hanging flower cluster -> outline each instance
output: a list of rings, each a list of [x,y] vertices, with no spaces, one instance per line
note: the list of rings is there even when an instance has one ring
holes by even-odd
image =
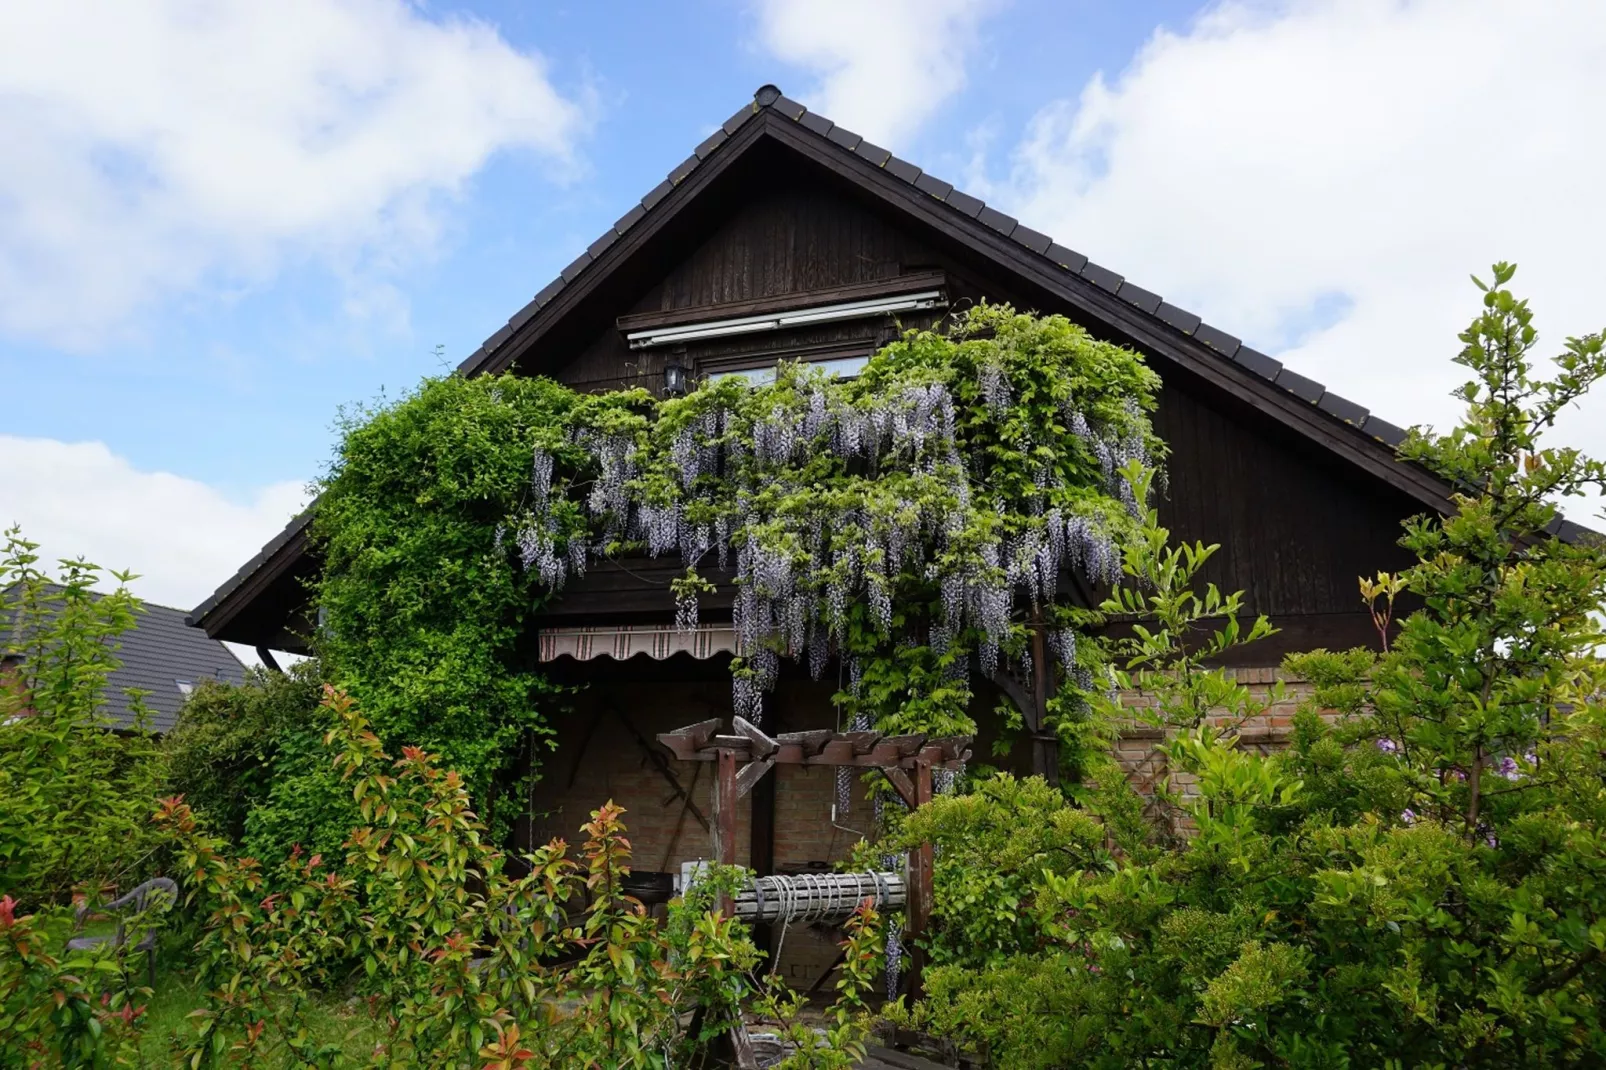
[[[1138,509],[1128,466],[1154,464],[1158,447],[1147,418],[1157,380],[1134,354],[1094,339],[1060,317],[1041,319],[985,304],[962,317],[948,334],[912,332],[874,357],[858,379],[838,382],[804,366],[783,366],[774,384],[757,387],[730,378],[624,418],[618,406],[601,407],[592,421],[581,411],[561,447],[535,449],[526,501],[513,527],[521,566],[549,591],[584,573],[588,558],[634,546],[653,558],[677,553],[689,572],[674,590],[676,626],[697,627],[700,596],[712,587],[696,570],[734,567],[732,617],[741,653],[733,686],[737,712],[757,722],[785,658],[800,660],[819,679],[836,649],[873,655],[900,642],[925,644],[944,665],[944,679],[964,683],[972,669],[991,677],[1005,658],[1023,661],[1022,611],[1053,614],[1120,575],[1121,547]],[[1069,672],[1077,666],[1075,632],[1062,621],[1053,634],[1053,651]],[[571,457],[572,471],[555,475],[558,452]],[[558,500],[582,506],[567,520]]]

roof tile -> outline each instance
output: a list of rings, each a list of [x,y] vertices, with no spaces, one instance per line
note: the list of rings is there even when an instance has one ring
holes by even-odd
[[[1009,236],[1014,240],[1039,254],[1045,253],[1053,243],[1049,236],[1018,223]]]
[[[1014,218],[993,208],[984,205],[976,216],[977,220],[1006,236],[1010,236],[1018,225],[1018,221]]]
[[[1156,312],[1162,302],[1159,295],[1147,290],[1127,281],[1123,281],[1116,295],[1146,312],[1152,314]]]
[[[622,235],[646,214],[646,210],[638,202],[614,224],[615,231]]]
[[[699,160],[705,159],[721,144],[729,138],[729,134],[722,127],[717,129],[694,149],[694,155]]]
[[[1359,427],[1365,420],[1369,411],[1366,407],[1328,391],[1322,397],[1319,402],[1319,407],[1340,419]]]
[[[1231,357],[1238,351],[1242,344],[1239,339],[1207,323],[1200,323],[1193,332],[1194,338],[1205,343],[1225,356]]]
[[[725,133],[733,134],[750,118],[757,113],[754,105],[746,105],[733,114],[722,126]]]
[[[890,156],[883,165],[884,169],[898,178],[906,182],[915,183],[922,174],[921,169],[910,163],[894,156]]]
[[[620,238],[617,230],[610,229],[589,246],[586,253],[594,259]]]
[[[796,121],[801,120],[806,111],[803,105],[782,95],[770,106],[785,117]]]
[[[674,187],[674,183],[666,178],[644,196],[640,204],[644,210],[649,211],[659,203]]]
[[[1246,345],[1241,345],[1233,355],[1233,360],[1259,376],[1268,380],[1275,381],[1282,369],[1282,363]]]
[[[797,120],[801,126],[823,136],[828,135],[834,125],[831,121],[813,112],[804,112]]]
[[[1155,314],[1163,321],[1185,334],[1191,335],[1201,324],[1201,318],[1197,315],[1166,302],[1162,301],[1158,307]]]
[[[1086,262],[1078,273],[1085,279],[1112,293],[1116,293],[1124,280],[1120,275],[1092,262]]]
[[[532,318],[539,311],[541,306],[538,302],[531,300],[509,319],[508,325],[512,330],[516,331]]]
[[[952,187],[944,199],[946,203],[970,217],[975,218],[985,206],[981,200]]]
[[[487,351],[493,351],[500,347],[513,333],[512,328],[505,324],[485,340],[483,348]]]
[[[1325,391],[1323,384],[1303,376],[1285,366],[1274,381],[1279,386],[1305,400],[1314,403],[1319,401]]]
[[[590,252],[584,252],[559,273],[565,283],[572,282],[577,275],[591,262],[592,258]]]
[[[922,173],[913,181],[916,188],[940,200],[945,200],[954,189],[951,183],[946,182],[928,173]]]
[[[878,167],[882,166],[887,162],[891,155],[890,151],[871,143],[866,140],[861,140],[854,150],[858,155],[862,156]]]
[[[565,284],[564,280],[560,277],[551,281],[536,294],[533,300],[543,307],[553,299]]]
[[[670,172],[668,178],[671,183],[677,185],[687,177],[695,168],[700,160],[694,155],[689,157]]]
[[[833,142],[851,151],[855,149],[862,140],[861,136],[844,128],[834,125],[826,135]]]
[[[1046,252],[1047,256],[1072,272],[1079,273],[1088,262],[1088,257],[1056,243],[1051,243]]]
[[[1391,447],[1397,447],[1404,442],[1407,436],[1406,430],[1373,414],[1368,416],[1361,426],[1361,430]]]

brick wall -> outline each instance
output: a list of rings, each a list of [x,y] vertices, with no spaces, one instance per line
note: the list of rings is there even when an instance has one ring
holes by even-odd
[[[1294,715],[1302,702],[1310,696],[1313,687],[1305,681],[1273,668],[1237,668],[1227,670],[1228,676],[1243,684],[1261,703],[1270,700],[1276,683],[1282,683],[1282,696],[1270,704],[1264,714],[1247,719],[1237,727],[1241,745],[1267,755],[1288,746]],[[1166,736],[1160,730],[1140,723],[1131,723],[1120,732],[1114,749],[1118,763],[1142,795],[1153,797],[1161,786],[1185,796],[1197,794],[1196,780],[1190,774],[1170,768],[1161,747]],[[1134,690],[1121,695],[1122,706],[1136,711],[1153,706],[1153,696]],[[1228,720],[1224,715],[1207,719],[1211,723],[1222,725]]]
[[[576,697],[574,711],[555,720],[554,748],[546,753],[529,803],[536,818],[520,831],[529,845],[560,837],[577,846],[580,825],[609,798],[623,807],[636,870],[678,873],[682,863],[713,857],[712,838],[675,792],[663,769],[690,793],[703,815],[712,817],[713,763],[678,762],[656,743],[656,735],[711,717],[729,718],[731,707],[729,678],[721,668],[700,680],[642,681],[611,669],[615,663],[598,660],[591,684]],[[783,873],[827,867],[844,857],[874,827],[866,786],[856,775],[849,810],[832,817],[836,775],[830,767],[778,766],[767,775],[774,779],[774,871]],[[834,685],[784,679],[767,703],[764,727],[772,732],[839,726],[830,699]],[[1267,751],[1285,746],[1294,711],[1310,687],[1269,668],[1232,669],[1234,677],[1264,696],[1280,678],[1286,687],[1283,701],[1241,727],[1244,742]],[[811,925],[790,927],[784,936],[778,970],[792,985],[807,989],[835,960],[840,934],[833,929]],[[1166,768],[1158,731],[1134,725],[1122,733],[1116,745],[1117,760],[1145,795],[1169,779],[1173,791],[1189,792],[1189,778]],[[983,694],[972,712],[981,728],[973,748],[978,760],[1023,773],[1030,765],[1024,745],[1001,757],[991,755],[996,729],[992,696]],[[750,866],[752,795],[738,802],[737,862]],[[1122,701],[1134,710],[1148,704],[1148,697],[1132,692]]]

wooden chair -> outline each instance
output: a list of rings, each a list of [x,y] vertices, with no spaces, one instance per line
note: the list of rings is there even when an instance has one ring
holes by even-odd
[[[115,947],[123,947],[127,941],[126,923],[130,917],[140,917],[143,934],[132,949],[146,954],[150,985],[154,990],[157,935],[158,927],[151,918],[152,913],[165,913],[177,901],[178,887],[172,879],[156,878],[142,884],[115,900],[96,908],[86,903],[79,906],[76,913],[76,926],[79,930],[91,916],[113,915],[117,918],[114,934],[73,937],[66,945],[68,951],[91,950],[108,943]]]

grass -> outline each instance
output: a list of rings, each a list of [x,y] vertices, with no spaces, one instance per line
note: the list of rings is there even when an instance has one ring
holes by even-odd
[[[204,993],[190,971],[165,967],[159,963],[156,987],[145,1012],[145,1027],[140,1048],[140,1066],[151,1070],[180,1067],[184,1044],[194,1033],[194,1024],[189,1015],[204,1005]],[[363,1007],[332,998],[309,1003],[300,1024],[317,1044],[332,1046],[359,1063],[367,1060],[382,1032]],[[267,1067],[276,1065],[279,1046],[269,1034],[264,1037],[268,1044],[267,1057],[258,1064]]]

